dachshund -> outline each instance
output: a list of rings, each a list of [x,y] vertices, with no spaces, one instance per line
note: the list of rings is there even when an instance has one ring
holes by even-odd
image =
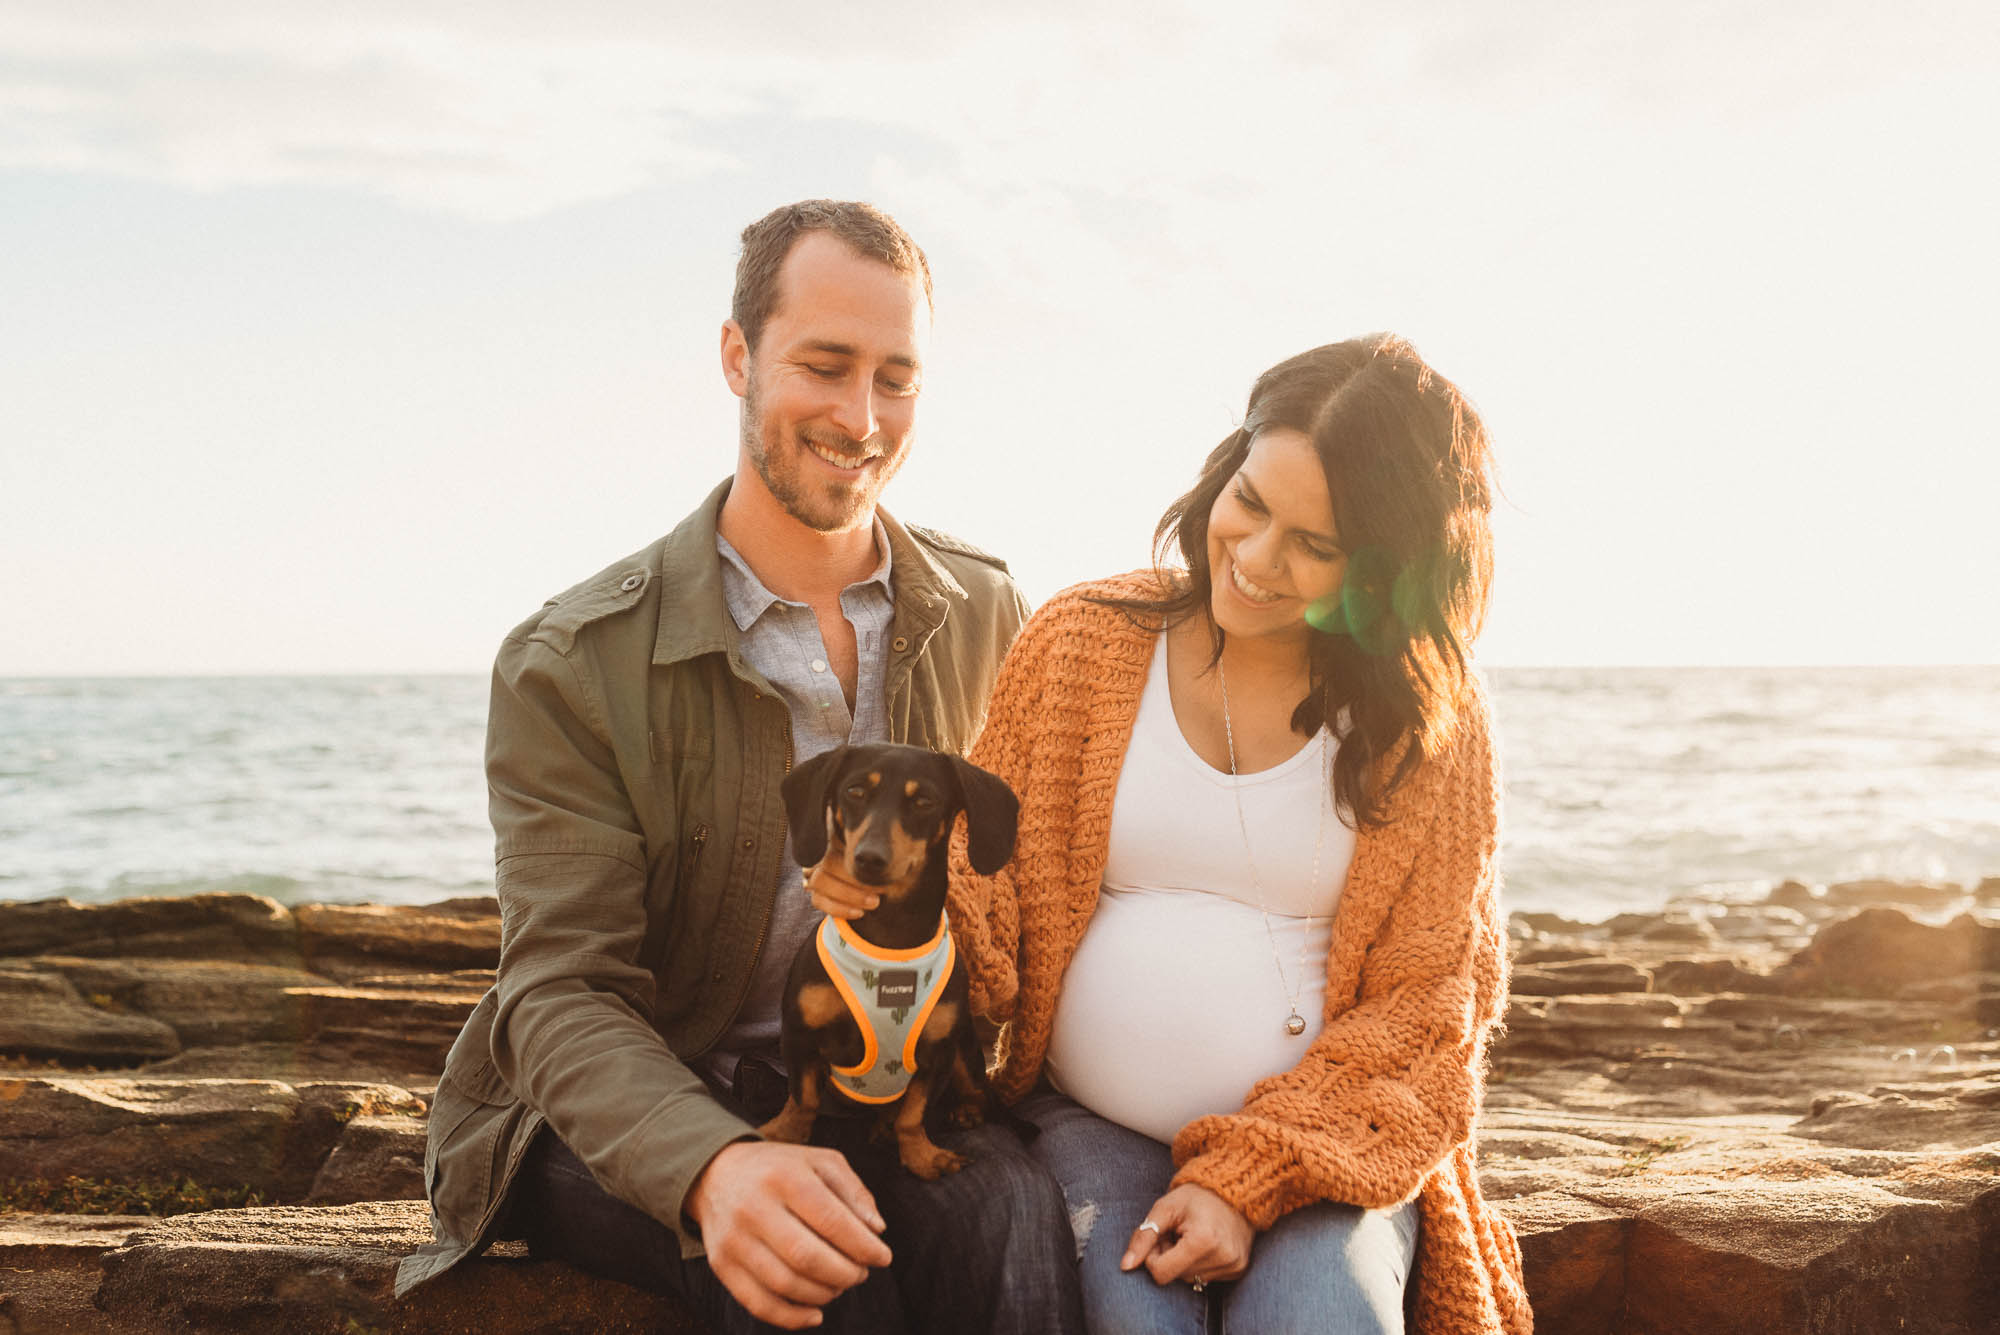
[[[969,1012],[967,985],[946,920],[947,854],[954,822],[961,809],[967,816],[969,862],[981,875],[994,873],[1011,857],[1017,829],[1019,802],[1004,780],[953,755],[897,744],[865,744],[824,752],[794,769],[783,782],[793,856],[811,877],[829,859],[846,879],[876,891],[879,904],[853,921],[825,917],[794,958],[782,996],[780,1050],[789,1078],[784,1110],[759,1129],[770,1140],[804,1144],[824,1102],[878,1108],[894,1133],[901,1164],[928,1181],[963,1168],[966,1158],[934,1144],[925,1117],[955,1093],[949,1119],[961,1128],[980,1125],[993,1102],[982,1049]]]

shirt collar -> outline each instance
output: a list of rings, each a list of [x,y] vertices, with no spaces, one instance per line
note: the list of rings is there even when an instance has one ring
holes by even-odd
[[[722,578],[725,604],[740,633],[746,631],[775,603],[786,602],[767,588],[742,555],[718,530],[715,536],[716,550],[722,558]],[[883,599],[893,602],[893,589],[890,581],[891,563],[889,536],[879,515],[872,520],[872,534],[880,560],[874,572],[866,578],[846,587],[843,593],[873,585],[879,586]]]

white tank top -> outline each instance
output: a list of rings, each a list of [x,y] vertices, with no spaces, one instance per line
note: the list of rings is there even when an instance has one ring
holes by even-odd
[[[1158,641],[1116,791],[1105,872],[1096,910],[1064,979],[1045,1065],[1056,1087],[1100,1115],[1165,1142],[1194,1116],[1237,1111],[1254,1082],[1295,1066],[1319,1030],[1332,916],[1353,855],[1356,836],[1333,811],[1327,777],[1333,740],[1324,729],[1295,756],[1272,769],[1237,778],[1211,768],[1188,744],[1172,712],[1163,635]],[[1269,925],[1253,885],[1231,787],[1238,788]],[[1284,1032],[1294,987],[1307,1030],[1297,1037]],[[1325,831],[1317,882],[1309,883],[1322,814]]]

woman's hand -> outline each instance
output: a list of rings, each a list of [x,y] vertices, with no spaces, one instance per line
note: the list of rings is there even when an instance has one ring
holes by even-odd
[[[1144,1264],[1158,1285],[1180,1280],[1205,1282],[1238,1278],[1247,1270],[1255,1231],[1245,1217],[1214,1191],[1197,1185],[1185,1184],[1169,1191],[1152,1205],[1145,1223],[1133,1232],[1119,1267],[1126,1272]]]
[[[879,904],[879,895],[874,889],[846,877],[838,859],[829,856],[805,872],[805,885],[816,909],[832,917],[853,920]]]

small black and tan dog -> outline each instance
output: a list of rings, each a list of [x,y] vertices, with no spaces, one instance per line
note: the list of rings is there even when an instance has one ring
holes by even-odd
[[[866,744],[825,752],[792,770],[783,783],[793,855],[811,878],[825,861],[837,862],[840,876],[876,891],[879,905],[851,921],[826,917],[795,956],[782,999],[781,1051],[789,1079],[787,1104],[760,1132],[770,1140],[805,1143],[824,1100],[880,1108],[893,1128],[901,1164],[927,1181],[960,1169],[965,1158],[933,1143],[926,1117],[943,1108],[948,1090],[958,1097],[947,1113],[957,1126],[979,1125],[991,1100],[982,1051],[969,1014],[967,985],[946,921],[947,849],[958,812],[967,814],[969,862],[982,875],[997,871],[1013,853],[1019,802],[1004,780],[953,755],[898,744]]]

